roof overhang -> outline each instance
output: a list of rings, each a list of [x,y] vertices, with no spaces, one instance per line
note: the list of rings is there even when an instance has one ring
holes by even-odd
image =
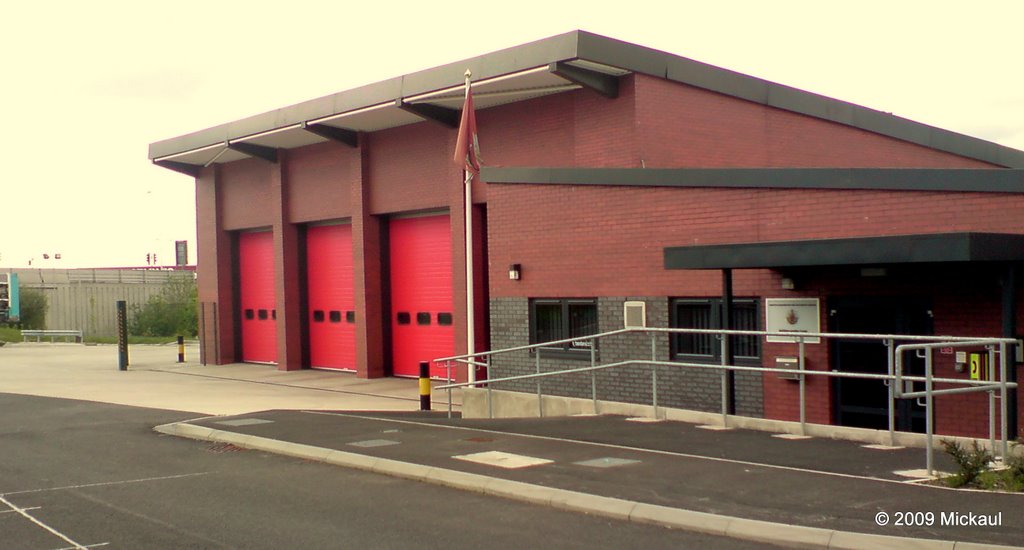
[[[203,167],[254,156],[248,152],[266,150],[252,147],[232,147],[240,143],[275,149],[289,149],[335,139],[355,147],[358,132],[372,132],[427,120],[450,125],[462,104],[465,70],[472,71],[475,107],[481,109],[586,87],[610,98],[618,95],[618,77],[632,73],[646,74],[781,109],[820,118],[1005,167],[1024,168],[1024,152],[979,139],[921,124],[881,112],[759,79],[656,50],[581,31],[576,31],[353,89],[151,144],[148,157],[156,164],[185,173],[198,173]]]
[[[333,140],[357,147],[357,135],[430,120],[452,128],[457,125],[465,95],[464,74],[467,69],[472,73],[474,103],[476,110],[587,88],[607,97],[617,97],[618,79],[632,71],[579,57],[579,32],[573,32],[517,47],[458,62],[320,98],[201,131],[150,144],[149,157],[156,165],[194,175],[206,166],[231,162],[256,155],[248,154],[246,144],[275,149],[291,149]]]
[[[738,269],[804,267],[915,264],[961,262],[1024,262],[1024,234],[964,233],[948,233],[830,239],[766,242],[670,247],[664,248],[664,265],[666,269]]]

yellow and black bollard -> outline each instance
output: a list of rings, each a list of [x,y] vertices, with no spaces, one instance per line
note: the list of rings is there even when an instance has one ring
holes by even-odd
[[[431,387],[429,373],[429,363],[425,361],[419,363],[419,383],[420,405],[420,410],[425,411],[431,410]]]
[[[178,356],[177,363],[185,363],[185,351],[184,340],[183,336],[177,336]]]

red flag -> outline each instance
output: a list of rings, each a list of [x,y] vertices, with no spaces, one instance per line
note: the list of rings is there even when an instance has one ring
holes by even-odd
[[[454,161],[465,170],[475,174],[479,174],[481,160],[480,155],[475,115],[471,89],[467,77],[467,84],[466,93],[455,151]]]

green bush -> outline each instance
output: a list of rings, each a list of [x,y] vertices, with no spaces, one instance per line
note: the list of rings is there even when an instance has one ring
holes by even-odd
[[[197,289],[195,281],[189,278],[180,277],[168,281],[160,293],[150,297],[146,304],[133,306],[130,318],[129,329],[130,334],[141,336],[171,336],[180,335],[194,337],[198,334],[197,299]]]
[[[46,329],[46,318],[48,306],[48,302],[44,293],[40,290],[22,287],[20,290],[20,326],[24,329]]]
[[[1009,454],[1005,459],[1004,462],[1007,467],[1009,477],[1019,485],[1024,486],[1024,445],[1013,441]]]
[[[957,473],[945,479],[951,487],[958,487],[970,485],[976,482],[981,474],[989,469],[990,463],[993,459],[993,455],[987,450],[982,448],[977,441],[972,442],[970,449],[956,441],[942,440],[946,453],[950,455],[959,468]]]

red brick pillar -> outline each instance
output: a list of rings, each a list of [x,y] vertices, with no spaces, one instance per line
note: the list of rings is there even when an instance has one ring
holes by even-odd
[[[288,151],[278,150],[278,164],[272,165],[270,182],[273,205],[273,225],[276,318],[278,370],[298,370],[305,366],[304,341],[302,327],[301,289],[305,286],[305,281],[300,280],[300,232],[298,227],[289,221],[287,171],[288,159]]]
[[[353,289],[355,294],[356,328],[356,362],[357,376],[361,378],[378,378],[386,375],[385,365],[388,352],[384,345],[384,326],[388,320],[384,318],[383,299],[384,294],[382,264],[382,222],[380,218],[371,214],[369,202],[370,185],[369,156],[371,148],[369,134],[359,134],[360,159],[359,178],[352,187],[351,205],[352,211],[353,264],[354,274]]]
[[[197,270],[198,300],[202,304],[201,311],[203,317],[200,341],[206,361],[215,364],[227,364],[238,360],[238,344],[235,312],[234,289],[236,284],[233,267],[236,252],[234,234],[223,229],[222,202],[222,192],[219,185],[220,175],[219,166],[215,165],[204,169],[196,181],[197,227]]]

